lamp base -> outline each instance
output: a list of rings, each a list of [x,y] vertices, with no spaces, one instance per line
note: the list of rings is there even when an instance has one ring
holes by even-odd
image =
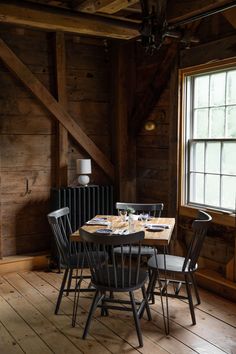
[[[79,185],[80,184],[84,186],[87,186],[89,184],[90,178],[88,175],[80,175],[78,178]]]

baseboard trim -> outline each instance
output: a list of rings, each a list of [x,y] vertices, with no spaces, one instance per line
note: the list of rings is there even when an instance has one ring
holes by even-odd
[[[207,289],[220,295],[221,296],[233,301],[236,301],[236,283],[232,281],[226,279],[218,273],[215,271],[207,269],[201,269],[196,272],[197,282],[201,287]]]
[[[20,255],[4,257],[3,259],[0,259],[0,275],[3,275],[7,273],[14,272],[36,270],[46,269],[49,268],[50,257],[49,253],[43,252],[45,253],[39,253]]]

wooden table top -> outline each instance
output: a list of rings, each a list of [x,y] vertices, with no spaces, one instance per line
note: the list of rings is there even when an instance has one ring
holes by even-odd
[[[175,218],[153,218],[146,223],[148,224],[166,224],[170,226],[170,228],[164,229],[161,231],[155,232],[157,231],[149,231],[143,226],[143,222],[138,220],[134,220],[134,232],[144,230],[145,232],[145,236],[143,244],[151,246],[160,246],[158,245],[166,246],[169,244],[175,224]],[[102,215],[98,215],[95,217],[101,218],[105,217],[107,221],[111,222],[111,227],[113,231],[120,230],[128,229],[128,222],[122,222],[120,216]],[[107,228],[103,225],[90,225],[86,224],[81,227],[88,231],[93,233],[97,230]],[[71,235],[71,241],[75,241],[79,242],[80,240],[79,229]]]

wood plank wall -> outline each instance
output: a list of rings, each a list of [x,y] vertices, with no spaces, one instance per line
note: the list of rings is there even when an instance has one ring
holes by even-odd
[[[110,102],[110,83],[111,68],[109,48],[105,47],[102,41],[97,42],[97,45],[89,45],[80,41],[79,37],[66,36],[66,59],[67,85],[68,111],[74,119],[106,156],[111,160],[111,125]],[[73,139],[69,139],[68,164],[68,180],[69,184],[75,183],[75,164],[76,158],[89,158],[89,156],[76,145]],[[96,184],[106,184],[111,182],[100,168],[92,161],[92,168],[91,183]]]
[[[137,137],[137,194],[136,198],[138,202],[164,202],[164,210],[163,215],[168,215],[169,175],[170,173],[169,162],[170,140],[169,142],[170,132],[170,85],[169,83],[162,93],[158,101],[149,115],[140,127]],[[140,47],[138,47],[137,54],[137,71],[136,102],[138,103],[141,97],[145,94],[152,84],[152,80],[156,76],[158,80],[162,73],[160,62],[164,57],[166,50],[165,48],[159,52],[149,55]],[[144,125],[147,120],[155,121],[156,127],[153,131],[146,131]]]
[[[1,139],[0,143],[1,155],[1,179],[2,187],[1,191],[2,217],[1,229],[2,233],[2,255],[6,256],[44,250],[48,248],[49,228],[45,220],[49,207],[50,186],[54,183],[53,178],[53,162],[51,156],[55,146],[55,123],[51,116],[8,70],[1,63],[0,72],[1,89],[0,94],[0,125]],[[42,33],[11,28],[1,26],[1,36],[12,49],[49,89],[52,82],[50,56],[50,48],[46,33]]]
[[[50,209],[50,188],[56,185],[56,174],[57,145],[56,130],[57,122],[46,109],[38,101],[15,77],[4,65],[0,62],[0,136],[1,166],[0,172],[1,184],[1,251],[0,257],[34,252],[48,249],[50,245],[50,232],[47,221],[46,216]],[[89,44],[84,39],[81,43],[80,38],[67,35],[65,43],[66,49],[66,90],[68,102],[68,111],[86,133],[109,158],[110,154],[110,136],[109,127],[110,121],[109,110],[110,100],[109,95],[110,73],[109,55],[105,50],[101,40],[97,45]],[[55,38],[49,33],[1,25],[0,30],[0,36],[13,51],[56,98],[55,57],[54,49]],[[70,136],[67,154],[69,167],[68,172],[69,184],[75,184],[77,177],[75,173],[75,159],[88,156]],[[97,184],[110,182],[101,169],[94,162],[91,182]]]

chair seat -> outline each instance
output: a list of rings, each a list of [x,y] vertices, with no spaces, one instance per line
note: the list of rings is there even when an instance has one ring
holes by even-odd
[[[85,253],[80,253],[79,255],[75,254],[74,254],[70,256],[69,267],[70,269],[83,268],[89,268],[89,265]],[[100,258],[100,262],[104,262],[107,257],[105,257],[103,252],[91,252],[92,255],[94,260],[96,260],[98,256]],[[64,266],[63,264],[62,266]]]
[[[177,272],[182,273],[187,273],[190,271],[195,271],[197,268],[197,264],[196,264],[194,269],[188,269],[188,264],[184,271],[183,267],[185,259],[184,257],[170,255],[166,255],[166,270],[169,271]],[[151,257],[148,261],[148,266],[152,269],[157,269],[158,264],[158,269],[161,270],[165,270],[164,255],[165,254],[160,254],[156,256],[155,255]],[[156,264],[156,258],[157,258],[157,265]]]
[[[154,255],[155,249],[151,247],[147,246],[141,246],[141,256],[149,256],[149,257]],[[131,252],[134,256],[135,254],[138,255],[139,253],[139,247],[137,246],[131,246]],[[130,252],[130,251],[129,247],[125,246],[124,248],[123,246],[123,253],[125,254],[129,254]],[[114,250],[115,253],[121,253],[121,247],[116,247]]]
[[[101,276],[100,279],[95,279],[94,280],[92,276],[91,282],[94,287],[100,290],[105,291],[107,290],[116,292],[131,291],[139,288],[143,286],[148,277],[148,273],[144,270],[140,270],[139,273],[138,279],[136,279],[136,269],[132,269],[130,273],[128,269],[123,269],[123,273],[120,267],[116,268],[116,273],[117,285],[115,279],[115,269],[112,265],[109,269],[109,272],[107,272],[107,268],[104,268],[104,272],[101,272]],[[123,278],[123,284],[121,283]]]

